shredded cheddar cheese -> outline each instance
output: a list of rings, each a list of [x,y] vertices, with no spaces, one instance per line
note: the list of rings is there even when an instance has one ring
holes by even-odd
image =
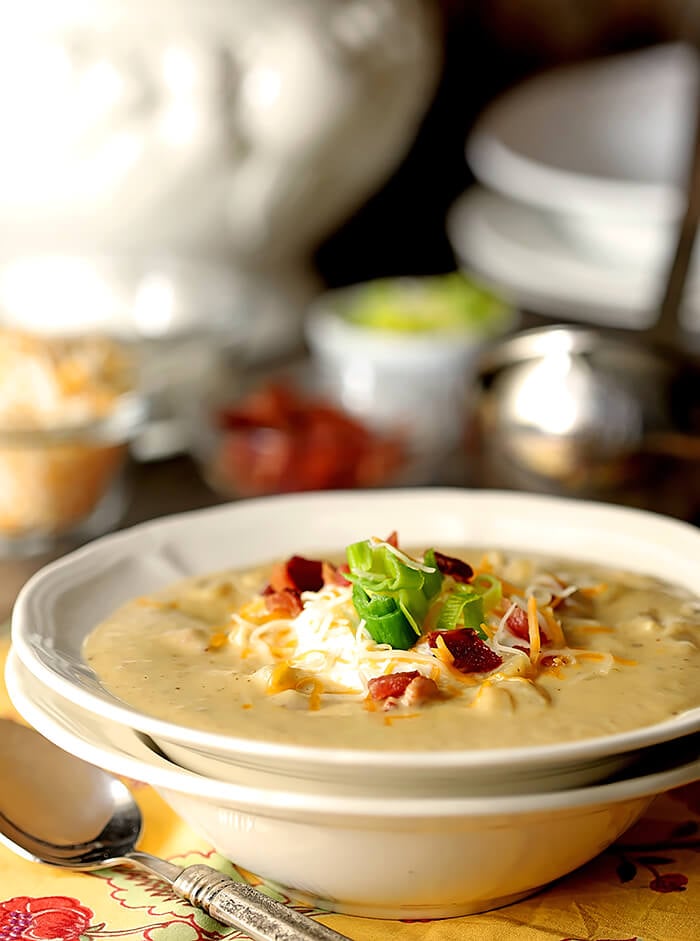
[[[454,656],[447,646],[442,635],[439,635],[436,640],[435,655],[441,660],[449,665],[454,664]]]
[[[581,587],[579,590],[581,594],[587,597],[592,598],[604,592],[608,587],[607,583],[601,582],[594,585]]]
[[[538,610],[536,598],[531,594],[528,599],[527,607],[528,625],[530,648],[530,659],[533,665],[536,665],[539,659],[541,650],[541,638],[538,615]]]
[[[290,689],[294,689],[299,681],[298,674],[292,669],[287,661],[283,661],[274,667],[270,673],[267,684],[267,693],[272,695]]]
[[[223,631],[217,631],[210,637],[207,649],[216,650],[224,646],[228,641],[228,634]]]
[[[553,644],[557,648],[566,646],[566,639],[560,622],[554,617],[551,606],[544,606],[542,611],[547,627],[547,631]]]

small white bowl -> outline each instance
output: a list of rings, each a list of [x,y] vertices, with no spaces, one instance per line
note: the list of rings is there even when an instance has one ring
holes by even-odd
[[[548,70],[512,87],[486,108],[471,130],[466,148],[469,165],[482,184],[527,204],[566,215],[576,215],[619,223],[637,221],[643,226],[676,222],[683,208],[682,182],[686,155],[690,153],[694,99],[698,70],[694,50],[687,44],[669,43]]]
[[[246,739],[232,727],[230,736],[208,732],[150,716],[114,697],[101,684],[82,656],[82,642],[93,627],[122,603],[190,575],[252,565],[297,553],[308,555],[341,547],[375,532],[389,532],[398,526],[404,545],[488,545],[532,553],[535,533],[537,550],[546,555],[571,555],[611,565],[647,574],[651,563],[657,575],[694,591],[700,583],[700,530],[676,520],[617,506],[520,493],[421,488],[402,490],[299,494],[250,500],[154,521],[102,539],[44,568],[24,586],[14,607],[12,627],[13,647],[21,661],[40,682],[88,712],[149,734],[181,761],[186,748],[188,765],[212,772],[211,759],[286,777],[361,784],[370,789],[463,795],[507,775],[512,788],[575,786],[603,778],[642,748],[700,730],[700,706],[653,725],[605,736],[541,746],[410,752],[311,747]]]
[[[232,784],[184,771],[158,755],[134,730],[101,718],[60,697],[35,679],[13,654],[8,660],[6,679],[11,699],[22,716],[58,746],[106,770],[151,784],[183,819],[227,858],[280,887],[292,898],[337,912],[380,918],[444,918],[478,912],[515,902],[579,867],[601,852],[638,819],[656,794],[700,778],[697,736],[687,749],[664,746],[653,750],[646,765],[632,776],[589,788],[538,794],[464,798],[351,796],[326,793],[323,787],[287,791]]]
[[[431,455],[436,462],[463,438],[466,407],[465,394],[479,351],[490,338],[503,334],[515,325],[516,315],[505,303],[494,311],[493,319],[487,324],[459,329],[444,329],[405,331],[369,326],[352,320],[348,315],[363,293],[380,282],[367,282],[329,291],[321,295],[309,308],[305,329],[307,342],[318,367],[322,385],[346,411],[379,430],[403,433],[415,454]],[[401,295],[411,300],[427,292],[431,278],[394,278],[384,282]]]

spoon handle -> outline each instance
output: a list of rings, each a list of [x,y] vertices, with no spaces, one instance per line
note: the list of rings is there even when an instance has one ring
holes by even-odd
[[[184,869],[171,886],[180,895],[224,924],[246,930],[255,941],[347,941],[347,937],[267,896],[248,884],[236,882],[211,867],[203,865],[193,865]]]

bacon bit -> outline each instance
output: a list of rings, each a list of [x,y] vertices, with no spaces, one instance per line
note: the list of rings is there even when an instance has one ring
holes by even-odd
[[[379,701],[389,698],[398,698],[403,695],[411,681],[420,675],[418,671],[408,671],[388,674],[376,677],[368,681],[368,693],[372,700]]]
[[[566,657],[559,655],[553,655],[545,655],[541,657],[539,663],[543,668],[550,669],[556,669],[562,666],[566,665],[567,661]]]
[[[541,650],[541,639],[538,615],[538,610],[536,598],[531,594],[528,599],[528,611],[527,613],[530,645],[530,660],[533,665],[537,664]]]
[[[473,578],[474,572],[472,566],[460,559],[446,555],[438,551],[433,551],[438,569],[442,574],[451,576],[456,582],[467,583]]]
[[[529,640],[528,618],[523,609],[516,605],[511,612],[505,622],[505,627],[515,636],[521,639]]]
[[[260,387],[231,406],[221,409],[213,417],[222,434],[211,470],[220,488],[240,496],[250,496],[281,492],[340,489],[381,485],[395,476],[405,462],[405,445],[401,436],[376,433],[322,398],[305,395],[290,384],[274,382]]]
[[[265,603],[269,612],[277,613],[283,617],[296,617],[303,609],[303,605],[300,592],[291,588],[286,588],[277,591],[273,590],[268,591],[267,589],[264,591]]]
[[[505,623],[506,628],[515,636],[519,638],[530,642],[530,635],[528,615],[522,608],[516,606],[507,619]],[[544,631],[540,630],[540,636],[541,644],[545,645],[550,643],[549,637]],[[519,647],[527,653],[530,651]]]
[[[306,591],[318,591],[323,587],[322,562],[294,555],[285,562],[274,567],[271,575],[269,587],[274,591],[281,591],[285,589],[292,589],[299,592]]]
[[[346,586],[352,584],[349,580],[345,578],[343,572],[349,572],[349,567],[346,563],[338,567],[327,561],[322,561],[322,577],[324,586],[329,585],[335,585]]]
[[[447,631],[433,631],[426,635],[430,648],[437,648],[438,638],[442,637],[444,643],[454,659],[452,665],[454,669],[462,673],[484,673],[492,671],[502,664],[503,659],[483,642],[474,631],[468,627]]]
[[[399,548],[399,543],[398,532],[394,529],[387,537],[384,542],[394,547],[395,548]]]

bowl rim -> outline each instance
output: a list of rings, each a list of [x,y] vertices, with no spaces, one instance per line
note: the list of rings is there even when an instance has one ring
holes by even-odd
[[[13,448],[46,448],[65,445],[103,445],[126,444],[138,435],[148,419],[149,407],[146,393],[134,388],[115,397],[113,405],[106,414],[87,418],[81,422],[67,423],[44,426],[0,426],[0,447]]]
[[[574,214],[582,218],[605,217],[651,225],[673,222],[682,210],[682,193],[678,185],[669,180],[641,180],[630,177],[600,175],[592,171],[582,172],[546,160],[541,154],[529,156],[518,137],[518,128],[534,107],[547,102],[556,89],[559,99],[568,97],[572,105],[580,104],[580,95],[605,97],[612,87],[618,86],[638,97],[644,91],[643,76],[668,77],[670,68],[685,68],[689,61],[687,45],[677,42],[669,42],[628,52],[614,53],[592,61],[565,64],[534,75],[499,95],[479,116],[464,145],[467,162],[482,183],[509,197],[551,212]],[[508,140],[514,128],[515,142]],[[677,72],[683,82],[686,73]]]
[[[549,519],[546,537],[560,540],[551,552],[562,554],[562,539],[570,540],[572,521],[578,521],[582,533],[605,531],[607,553],[620,552],[620,532],[627,548],[645,559],[647,550],[667,566],[682,564],[687,578],[695,584],[700,571],[700,530],[683,521],[628,507],[567,498],[508,491],[425,487],[388,490],[314,492],[253,498],[152,520],[98,539],[40,569],[21,589],[13,610],[11,626],[12,645],[21,661],[43,684],[87,710],[163,739],[239,758],[314,765],[364,769],[469,770],[507,766],[514,774],[519,767],[539,767],[619,754],[700,730],[700,705],[661,722],[622,733],[538,746],[473,750],[417,751],[386,751],[297,745],[243,738],[200,730],[149,716],[117,699],[102,688],[83,659],[76,663],[53,643],[56,637],[73,629],[57,609],[66,592],[80,585],[80,603],[104,604],[105,587],[113,588],[126,572],[133,578],[145,577],[152,589],[191,575],[206,573],[196,566],[182,568],[185,551],[199,555],[202,536],[208,552],[224,532],[227,547],[236,526],[247,553],[251,545],[242,537],[258,531],[266,560],[278,553],[309,550],[309,535],[299,536],[301,524],[333,534],[336,547],[350,531],[356,533],[358,509],[362,506],[380,528],[409,508],[415,519],[406,518],[403,526],[414,525],[423,533],[423,518],[442,512],[441,525],[457,527],[451,544],[469,544],[459,526],[475,525],[467,515],[477,509],[480,524],[488,511],[495,515],[499,525],[512,526],[514,521],[525,528]],[[267,549],[271,526],[279,526],[280,514],[285,514],[291,531],[285,549]],[[123,600],[145,593],[149,588],[133,588]],[[78,644],[97,622],[93,619],[79,637]],[[418,543],[436,536],[418,536]],[[322,542],[320,535],[315,538],[316,550]],[[220,570],[227,564],[217,556]],[[649,571],[640,564],[637,571]]]
[[[208,801],[217,801],[233,805],[240,809],[280,816],[289,813],[309,815],[312,820],[328,819],[335,821],[339,815],[372,819],[479,817],[522,816],[533,813],[574,810],[653,796],[700,779],[699,735],[693,737],[694,746],[678,757],[675,750],[663,745],[653,749],[639,775],[634,768],[613,780],[577,788],[530,793],[489,796],[442,796],[340,795],[323,793],[323,782],[319,782],[320,791],[307,793],[241,785],[205,776],[188,770],[159,754],[144,741],[136,729],[95,716],[41,684],[21,662],[14,651],[10,651],[5,668],[6,685],[13,704],[22,717],[52,742],[80,758],[114,773],[163,789]],[[653,756],[660,753],[670,756],[660,762]]]

